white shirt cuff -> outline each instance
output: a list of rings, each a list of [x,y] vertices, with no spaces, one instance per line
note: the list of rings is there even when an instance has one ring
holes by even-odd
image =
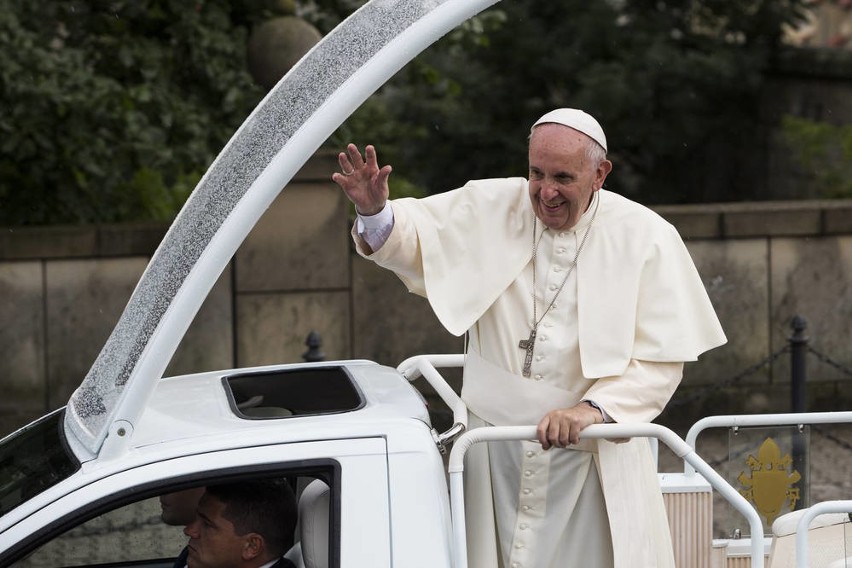
[[[585,399],[580,402],[586,402],[596,409],[599,410],[605,423],[609,423],[613,422],[611,417],[608,415],[606,411],[592,400]]]
[[[368,216],[358,214],[356,221],[356,232],[370,247],[374,252],[380,249],[382,245],[386,242],[394,226],[394,219],[393,210],[388,201],[382,210],[374,215]]]

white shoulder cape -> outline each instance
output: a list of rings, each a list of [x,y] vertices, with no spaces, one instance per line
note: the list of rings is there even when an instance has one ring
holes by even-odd
[[[694,362],[701,353],[727,342],[705,289],[685,245],[673,226],[649,209],[603,188],[599,191],[600,207],[577,267],[578,321],[581,362],[584,377],[621,376],[631,359],[661,362]],[[454,335],[461,335],[477,321],[531,260],[534,216],[525,178],[475,180],[456,190],[422,199],[400,199],[392,202],[395,217],[414,225],[420,248],[426,296],[440,322]]]

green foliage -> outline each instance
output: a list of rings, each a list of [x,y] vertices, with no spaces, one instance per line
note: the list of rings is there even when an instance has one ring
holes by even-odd
[[[852,125],[837,126],[789,116],[783,119],[782,130],[786,142],[789,148],[793,159],[805,172],[803,183],[810,193],[827,198],[852,198]]]
[[[223,0],[114,0],[62,1],[0,0],[0,222],[4,225],[119,221],[133,219],[169,219],[175,214],[194,184],[263,94],[252,83],[245,66],[246,12]]]
[[[752,187],[741,148],[754,145],[761,78],[778,44],[782,26],[800,19],[803,0],[506,0],[461,25],[407,66],[352,116],[330,141],[337,148],[350,141],[377,144],[382,162],[395,165],[392,188],[396,196],[442,191],[476,178],[526,174],[526,140],[532,120],[560,105],[584,108],[601,120],[610,140],[610,156],[616,164],[608,186],[647,203],[748,199]],[[245,52],[248,27],[292,3],[271,0],[0,0],[0,225],[169,219],[262,94],[246,73]],[[295,11],[326,34],[365,0],[298,0]]]
[[[348,16],[366,2],[366,0],[298,0],[296,8],[296,14],[312,24],[324,34],[327,34]]]
[[[393,127],[353,117],[355,141],[377,143],[382,158],[419,185],[437,192],[461,185],[468,179],[526,174],[526,143],[530,124],[543,113],[560,106],[585,108],[600,120],[610,140],[610,156],[617,165],[607,185],[647,203],[747,199],[752,186],[743,174],[741,148],[757,130],[758,98],[762,75],[778,42],[783,24],[797,21],[801,11],[800,1],[752,0],[733,2],[718,0],[617,0],[590,2],[582,0],[527,0],[502,2],[479,16],[474,22],[450,34],[409,65],[364,106],[382,105],[393,121]],[[729,176],[711,186],[705,177]]]

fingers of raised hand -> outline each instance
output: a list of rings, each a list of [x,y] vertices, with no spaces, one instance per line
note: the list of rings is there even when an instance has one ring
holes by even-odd
[[[345,152],[341,152],[338,156],[338,162],[341,169],[341,174],[348,177],[355,173],[355,166],[349,155]]]
[[[374,145],[367,145],[365,148],[365,155],[364,160],[366,165],[372,168],[378,169],[378,164],[377,155]]]
[[[347,145],[346,156],[351,164],[356,170],[359,169],[365,165],[365,161],[360,152],[358,148],[355,144],[351,143]]]
[[[372,145],[368,145],[365,149],[364,157],[356,145],[351,143],[346,146],[346,151],[338,153],[338,162],[341,169],[340,175],[347,177],[358,174],[360,178],[366,174],[366,179],[372,178],[379,169],[377,162],[377,155],[375,149]]]

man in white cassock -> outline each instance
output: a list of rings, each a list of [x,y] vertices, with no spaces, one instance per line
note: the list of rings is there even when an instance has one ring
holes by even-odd
[[[460,189],[422,199],[388,200],[389,166],[380,167],[372,145],[362,154],[352,143],[338,156],[342,172],[332,175],[356,207],[358,218],[352,234],[360,254],[397,274],[410,291],[425,296],[442,324],[455,335],[469,334],[461,396],[471,412],[470,426],[538,424],[538,440],[475,445],[466,465],[466,486],[469,565],[475,568],[674,567],[671,539],[648,440],[640,438],[628,441],[580,440],[579,433],[590,424],[650,422],[662,411],[682,378],[683,363],[725,342],[724,334],[687,250],[675,229],[650,209],[601,188],[612,167],[603,130],[593,117],[577,109],[557,109],[536,120],[530,135],[528,177],[471,181]]]

